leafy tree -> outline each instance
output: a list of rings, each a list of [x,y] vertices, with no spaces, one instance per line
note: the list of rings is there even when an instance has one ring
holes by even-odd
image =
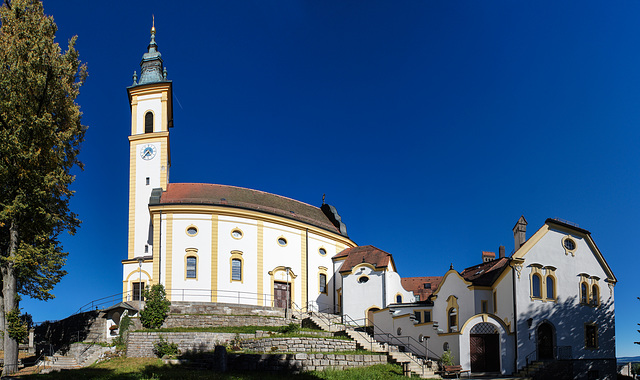
[[[148,288],[143,291],[143,296],[146,301],[145,307],[140,314],[141,323],[146,328],[160,328],[165,320],[169,311],[170,301],[167,300],[165,290],[163,284],[156,284],[151,287],[150,291]]]
[[[80,121],[81,113],[75,101],[86,75],[86,67],[78,60],[78,52],[74,49],[75,37],[68,42],[68,50],[63,53],[54,39],[57,28],[52,16],[45,16],[42,3],[38,0],[4,0],[0,6],[0,118],[0,275],[2,282],[0,301],[0,328],[4,333],[4,375],[17,371],[17,342],[8,331],[7,316],[19,309],[18,293],[42,300],[53,299],[52,288],[66,273],[63,269],[67,255],[60,246],[59,235],[64,231],[74,234],[80,222],[69,208],[69,200],[73,193],[69,188],[74,179],[70,169],[83,166],[77,158],[85,130]]]

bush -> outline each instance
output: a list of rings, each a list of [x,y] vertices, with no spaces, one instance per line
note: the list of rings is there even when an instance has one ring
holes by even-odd
[[[283,326],[278,329],[278,332],[285,334],[291,333],[292,334],[298,333],[300,331],[300,327],[298,324],[291,322],[293,323],[289,323],[287,326]]]
[[[170,301],[167,300],[164,286],[160,284],[156,284],[151,287],[151,290],[145,288],[143,295],[146,300],[145,308],[140,313],[140,318],[142,325],[146,328],[160,328],[165,320],[169,311]]]
[[[117,349],[118,350],[122,351],[126,349],[126,343],[127,339],[128,331],[131,325],[131,319],[127,312],[120,318],[120,323],[118,327],[119,329],[119,333],[117,337],[113,341]]]
[[[176,357],[179,353],[178,346],[176,343],[172,343],[167,341],[160,335],[159,337],[159,341],[154,343],[154,352],[158,357],[171,356]]]
[[[445,365],[449,366],[454,365],[454,357],[450,350],[446,350],[442,355],[440,359],[443,365]]]

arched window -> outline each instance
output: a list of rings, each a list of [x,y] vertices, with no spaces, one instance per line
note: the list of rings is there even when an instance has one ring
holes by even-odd
[[[538,274],[534,274],[531,279],[532,283],[532,297],[535,298],[541,298],[541,279],[539,275]]]
[[[592,287],[591,301],[592,305],[596,306],[599,305],[600,301],[599,298],[599,290],[598,285],[594,284]]]
[[[232,259],[231,262],[232,269],[232,273],[231,280],[234,281],[242,281],[242,261],[239,259]]]
[[[586,283],[584,282],[581,283],[580,297],[581,303],[586,304],[588,304],[589,299],[588,294],[588,287]]]
[[[403,299],[401,294],[397,294],[396,297],[396,303],[402,303],[402,301]]]
[[[454,308],[450,308],[448,312],[449,328],[449,332],[457,332],[457,310]]]
[[[197,258],[193,256],[188,256],[186,259],[186,278],[190,278],[194,279],[197,278]]]
[[[154,116],[152,112],[150,111],[148,111],[145,115],[145,133],[153,133],[153,122]]]
[[[551,276],[547,276],[546,279],[546,298],[549,299],[554,300],[555,298],[555,285],[554,278]]]
[[[326,294],[327,292],[326,286],[327,284],[327,279],[326,274],[322,273],[321,273],[319,275],[319,289],[320,293],[322,293]]]

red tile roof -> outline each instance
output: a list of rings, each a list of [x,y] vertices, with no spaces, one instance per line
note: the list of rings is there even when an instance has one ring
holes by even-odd
[[[498,258],[500,259],[490,261],[464,269],[460,274],[465,280],[469,281],[478,286],[491,286],[507,266],[509,261],[509,258]]]
[[[280,216],[299,221],[340,234],[340,232],[327,217],[320,208],[289,198],[257,190],[225,185],[213,184],[185,183],[172,183],[168,185],[167,190],[162,192],[159,202],[154,204],[179,204],[202,205],[212,205],[247,209]]]
[[[370,245],[348,248],[342,251],[332,258],[335,259],[346,257],[340,269],[340,273],[351,271],[356,264],[367,263],[372,265],[377,268],[384,268],[388,267],[390,261],[392,261],[392,256],[388,253]]]
[[[408,291],[413,291],[414,295],[419,295],[420,301],[424,301],[437,289],[443,278],[442,276],[431,276],[427,277],[418,277],[402,278],[401,283],[404,289]],[[425,284],[430,284],[426,288]]]

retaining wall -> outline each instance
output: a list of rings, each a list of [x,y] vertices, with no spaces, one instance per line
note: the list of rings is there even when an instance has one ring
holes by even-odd
[[[244,341],[240,344],[243,349],[258,352],[292,352],[296,353],[309,352],[324,352],[347,351],[356,351],[356,341],[339,339],[318,338],[298,337],[296,338],[268,338]]]
[[[153,344],[159,340],[161,335],[165,341],[177,344],[180,352],[185,353],[190,351],[197,352],[214,351],[216,344],[223,344],[232,340],[237,336],[241,339],[249,339],[254,338],[254,334],[217,333],[211,332],[164,332],[160,333],[156,332],[131,332],[128,337],[126,357],[155,357],[153,350]]]
[[[184,327],[209,327],[232,326],[285,326],[291,323],[301,324],[299,320],[286,319],[282,317],[273,316],[229,315],[189,314],[170,314],[162,325],[163,328]]]
[[[194,302],[189,302],[171,301],[170,312],[172,314],[215,314],[238,315],[253,315],[260,316],[285,317],[285,310],[281,308],[238,304],[220,303]]]
[[[250,370],[267,371],[284,371],[296,373],[304,371],[321,371],[329,368],[344,369],[368,366],[387,363],[387,355],[355,355],[323,354],[319,353],[313,354],[298,353],[294,354],[228,354],[228,369],[233,370],[246,371]]]

